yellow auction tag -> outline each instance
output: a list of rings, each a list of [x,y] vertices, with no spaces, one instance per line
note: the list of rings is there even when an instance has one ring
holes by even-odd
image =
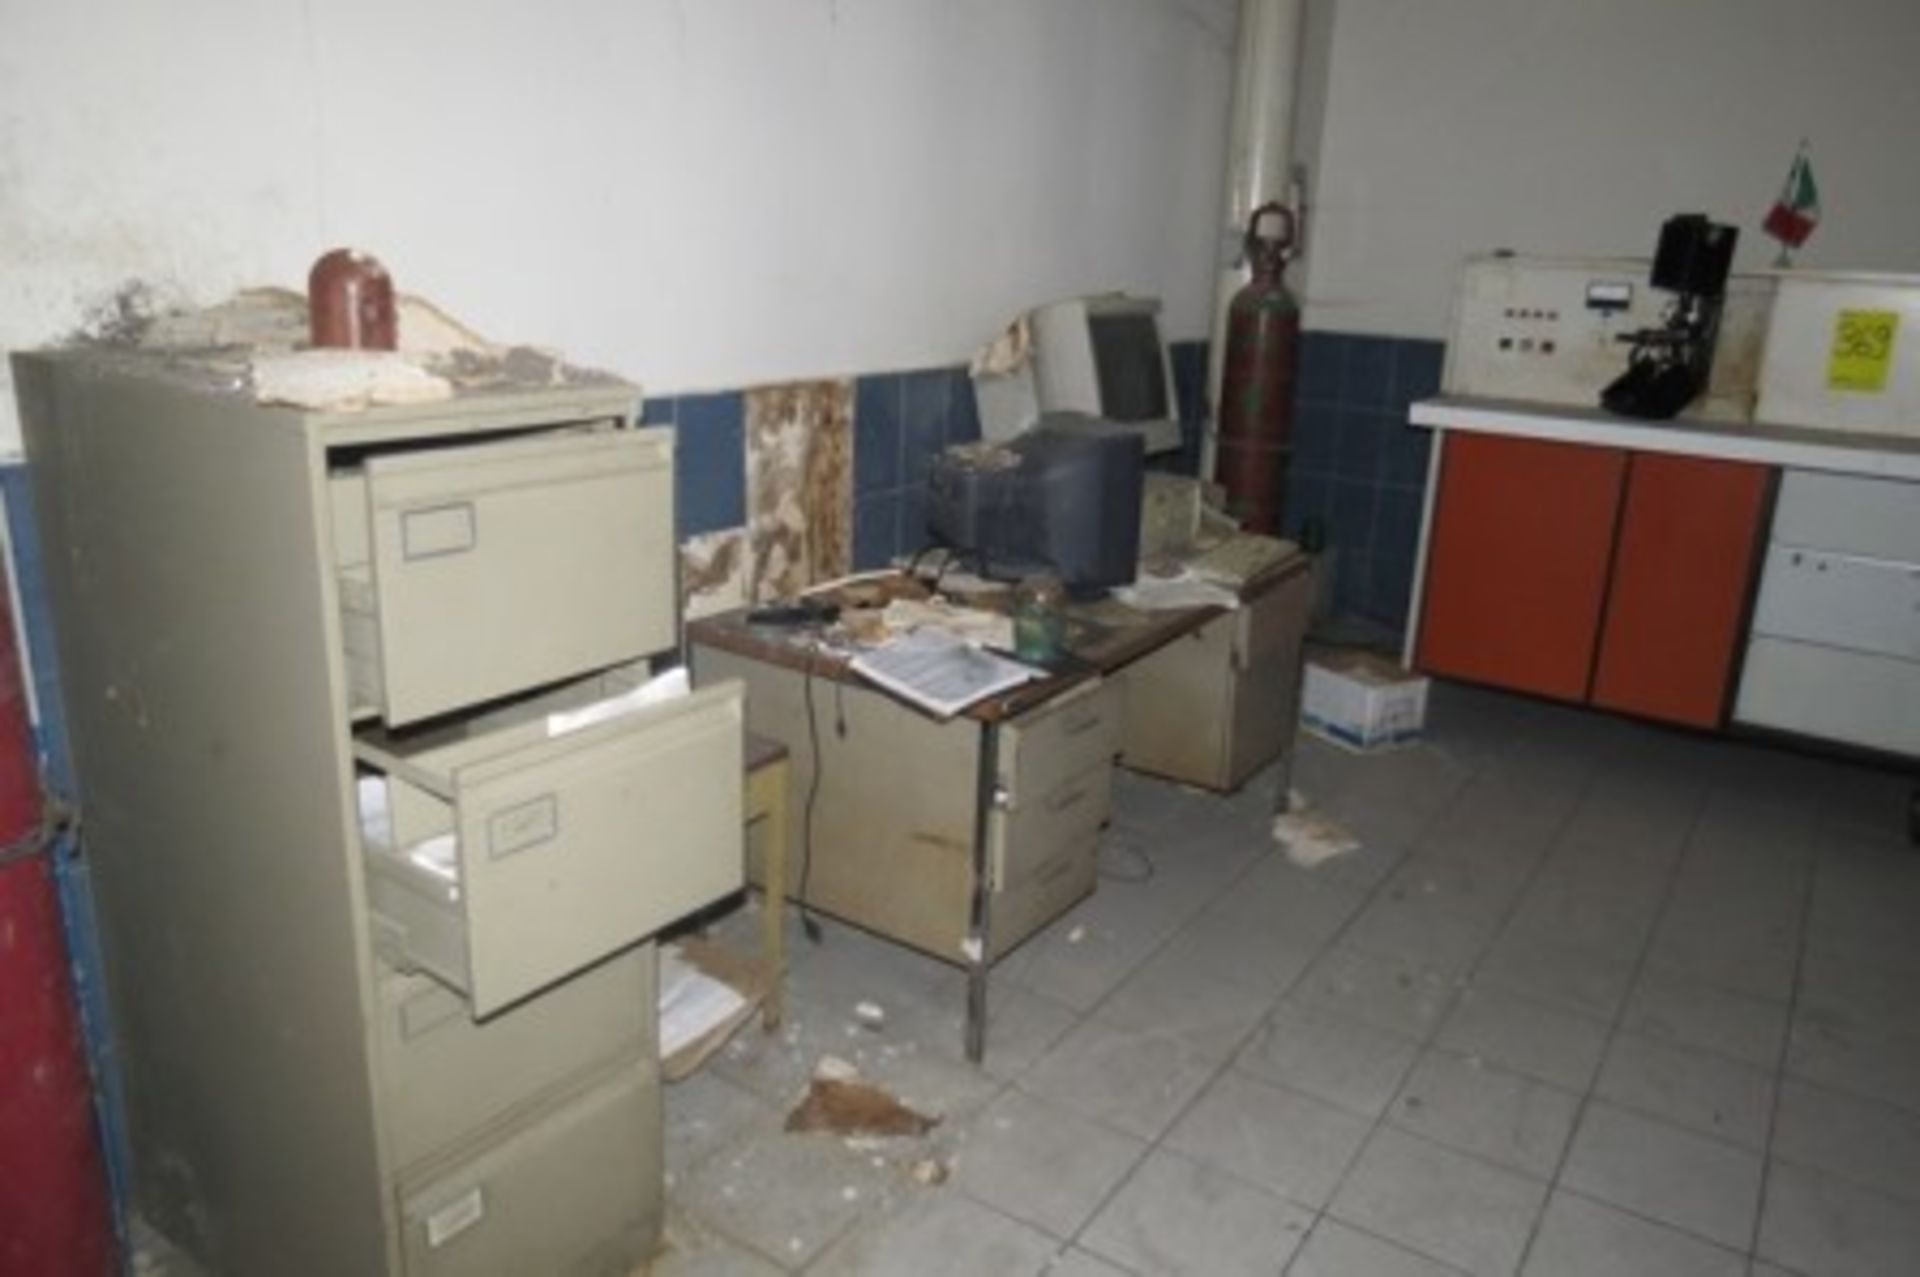
[[[1898,311],[1845,309],[1837,314],[1826,379],[1828,390],[1878,394],[1885,392],[1892,362],[1900,315]]]

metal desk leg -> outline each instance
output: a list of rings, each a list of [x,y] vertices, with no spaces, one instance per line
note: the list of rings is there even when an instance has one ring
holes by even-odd
[[[987,1022],[987,985],[989,965],[989,916],[991,897],[989,842],[992,815],[998,803],[998,776],[999,726],[993,721],[981,725],[972,858],[972,894],[966,955],[968,962],[968,992],[965,1032],[965,1053],[968,1060],[978,1065],[984,1057]]]

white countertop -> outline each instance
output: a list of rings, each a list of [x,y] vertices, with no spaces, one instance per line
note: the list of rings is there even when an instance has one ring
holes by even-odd
[[[1920,438],[1868,435],[1750,422],[1717,421],[1685,417],[1666,422],[1638,421],[1615,416],[1599,409],[1472,397],[1439,396],[1413,403],[1408,417],[1417,426],[1748,462],[1792,468],[1920,481]]]

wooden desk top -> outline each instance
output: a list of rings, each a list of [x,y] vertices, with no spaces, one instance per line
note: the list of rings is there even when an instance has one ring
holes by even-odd
[[[1197,630],[1227,610],[1216,606],[1152,612],[1135,610],[1108,598],[1092,604],[1071,604],[1065,609],[1067,661],[1046,677],[971,706],[956,716],[987,724],[1014,717],[1094,677],[1111,674],[1176,639]],[[815,646],[813,631],[804,628],[752,625],[745,610],[735,610],[689,623],[687,641],[836,682],[866,685],[851,669],[847,655]],[[1242,600],[1251,601],[1307,567],[1307,559],[1303,555],[1275,565],[1249,582],[1241,591]],[[817,597],[836,602],[833,591]]]

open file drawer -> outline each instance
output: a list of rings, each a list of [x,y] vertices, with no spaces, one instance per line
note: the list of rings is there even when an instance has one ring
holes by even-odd
[[[389,959],[402,968],[424,970],[467,995],[481,1019],[743,886],[742,817],[743,690],[732,682],[641,708],[561,735],[549,735],[549,713],[583,706],[624,689],[609,675],[449,728],[402,737],[374,731],[355,738],[365,786],[385,781],[384,816],[363,802],[362,827],[376,940]]]
[[[671,648],[675,642],[672,436],[666,430],[561,432],[504,441],[376,455],[330,478],[333,530],[350,692],[356,708],[400,725]]]

